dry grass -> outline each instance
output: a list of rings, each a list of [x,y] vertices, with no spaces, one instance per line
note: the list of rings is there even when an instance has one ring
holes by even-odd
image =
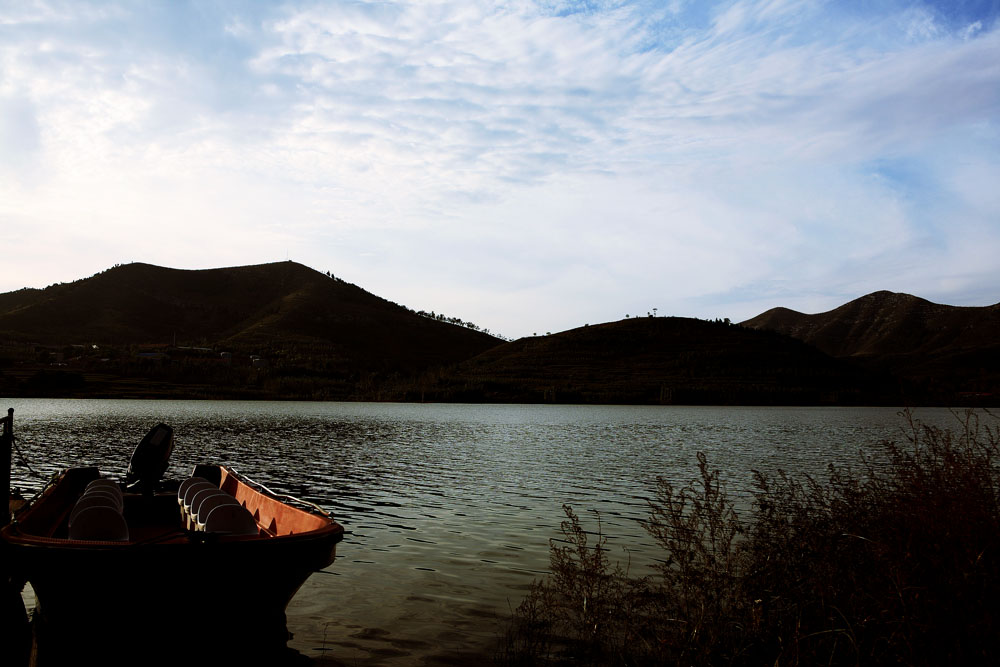
[[[497,659],[501,664],[738,665],[923,665],[996,663],[1000,655],[1000,438],[994,417],[969,414],[957,431],[943,431],[911,422],[910,436],[904,444],[882,443],[879,457],[860,457],[855,474],[831,465],[825,480],[755,472],[755,504],[749,520],[740,519],[720,479],[701,454],[698,458],[699,475],[692,484],[678,488],[661,478],[646,527],[663,551],[658,575],[636,579],[610,560],[601,529],[590,535],[568,506],[560,540],[551,542],[551,577],[538,582],[515,613]]]

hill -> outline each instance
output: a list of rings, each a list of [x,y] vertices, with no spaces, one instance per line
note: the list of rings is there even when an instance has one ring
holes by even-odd
[[[444,372],[426,375],[413,385],[400,388],[399,399],[527,402],[737,404],[824,404],[890,402],[898,395],[896,386],[888,379],[833,358],[804,343],[782,335],[724,323],[672,317],[630,319],[584,327],[549,336],[525,338],[495,347]]]
[[[372,381],[372,374],[410,373],[468,358],[502,342],[488,334],[421,316],[355,286],[291,261],[253,266],[188,271],[141,264],[122,265],[86,279],[37,290],[28,289],[0,295],[0,340],[5,341],[9,368],[12,358],[24,359],[26,349],[52,353],[56,359],[68,358],[79,362],[62,372],[102,370],[91,357],[100,356],[110,374],[144,372],[150,379],[189,383],[226,384],[215,367],[222,352],[281,368],[286,380],[292,376],[341,385],[332,395],[349,395],[348,387]],[[124,368],[134,361],[150,368]]]
[[[809,315],[778,307],[740,325],[670,317],[632,318],[508,343],[473,328],[425,317],[343,281],[290,261],[262,265],[190,271],[139,264],[122,265],[72,283],[0,294],[0,392],[9,396],[64,396],[420,400],[510,402],[788,404],[968,403],[969,396],[989,402],[1000,393],[1000,306],[966,308],[938,305],[910,295],[878,291],[823,314]]]
[[[867,295],[825,313],[805,314],[784,308],[775,308],[742,323],[746,327],[779,332],[806,342],[835,357],[854,359],[868,368],[890,372],[912,383],[924,394],[944,399],[957,394],[1000,394],[1000,304],[982,307],[960,307],[938,304],[907,294],[880,291]]]

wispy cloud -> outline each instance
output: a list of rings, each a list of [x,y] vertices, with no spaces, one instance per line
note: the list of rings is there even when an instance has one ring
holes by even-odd
[[[861,8],[806,0],[747,2],[421,2],[399,1],[261,5],[125,5],[50,3],[0,5],[0,217],[15,259],[0,271],[0,290],[67,280],[131,259],[191,268],[292,258],[335,273],[396,301],[457,315],[511,335],[558,329],[649,311],[740,319],[777,304],[819,310],[876,289],[897,289],[944,301],[1000,300],[997,178],[1000,47],[996,3],[885,3]]]

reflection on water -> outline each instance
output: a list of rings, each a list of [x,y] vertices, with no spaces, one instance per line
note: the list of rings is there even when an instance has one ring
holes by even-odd
[[[642,570],[656,554],[640,524],[658,474],[679,482],[692,479],[698,450],[725,473],[732,489],[747,494],[753,468],[823,474],[828,463],[850,460],[856,452],[886,438],[902,439],[904,423],[894,409],[532,406],[230,402],[41,400],[8,400],[14,408],[20,447],[33,468],[48,475],[68,466],[95,465],[111,476],[123,476],[133,447],[151,426],[162,420],[175,428],[176,444],[168,475],[187,476],[196,462],[224,463],[278,491],[304,498],[331,510],[348,532],[332,566],[310,578],[288,608],[288,624],[295,637],[290,645],[309,657],[351,664],[459,663],[490,656],[503,618],[548,566],[548,539],[557,535],[564,502],[573,506],[586,521],[588,510],[598,510],[615,555],[630,558],[633,572]],[[915,416],[935,425],[957,426],[956,417],[948,410],[920,410]],[[15,485],[38,488],[39,483],[15,466]]]

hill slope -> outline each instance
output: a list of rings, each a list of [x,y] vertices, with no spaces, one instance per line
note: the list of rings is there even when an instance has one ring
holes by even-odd
[[[918,382],[928,390],[993,393],[1000,389],[1000,304],[983,307],[959,307],[937,304],[911,295],[881,291],[867,295],[827,312],[809,315],[783,308],[775,308],[742,323],[746,327],[779,332],[811,344],[833,356],[856,358],[869,367],[890,370],[900,376]]]
[[[773,404],[807,404],[881,402],[896,391],[891,382],[826,355],[811,346],[785,336],[722,323],[683,318],[636,318],[581,328],[549,336],[526,338],[498,346],[458,365],[452,372],[422,379],[418,386],[409,388],[427,399],[453,400],[654,403]]]
[[[500,339],[471,329],[425,318],[354,286],[291,261],[253,266],[187,271],[142,264],[121,265],[93,277],[40,290],[24,290],[0,295],[0,337],[8,342],[60,346],[79,345],[121,349],[131,346],[204,346],[240,353],[265,355],[287,365],[343,375],[360,372],[412,372],[434,365],[456,363],[501,343]]]

